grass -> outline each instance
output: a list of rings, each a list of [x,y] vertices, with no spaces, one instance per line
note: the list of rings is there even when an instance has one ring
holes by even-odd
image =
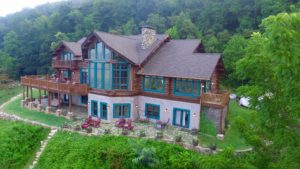
[[[71,121],[63,117],[59,117],[51,114],[46,114],[46,113],[33,110],[26,109],[21,107],[21,98],[17,98],[17,99],[9,103],[3,107],[4,112],[11,114],[13,114],[23,118],[39,122],[52,126],[56,126],[59,127],[66,123],[71,123]],[[35,89],[32,96],[36,98],[38,94],[36,90]]]
[[[255,119],[256,111],[246,108],[239,106],[237,102],[233,101],[230,101],[229,108],[229,117],[228,115],[229,123],[230,127],[226,130],[225,137],[226,138],[222,141],[223,140],[219,140],[214,136],[208,135],[201,133],[199,135],[200,144],[205,147],[209,146],[213,144],[216,144],[218,148],[221,148],[232,147],[236,149],[240,149],[249,148],[250,146],[246,144],[244,138],[242,138],[238,129],[234,122],[237,117],[240,117],[244,119],[249,122],[255,122]]]
[[[20,93],[21,93],[21,87],[19,86],[11,87],[5,86],[1,86],[0,89],[0,105],[7,101],[12,97]]]
[[[40,142],[45,139],[48,134],[50,129],[47,129],[40,126],[36,126],[30,125],[20,122],[15,122],[0,120],[0,168],[5,169],[13,169],[26,168],[31,163],[34,158],[34,155],[40,146]]]
[[[230,155],[228,154],[225,156],[220,153],[216,155],[204,155],[191,150],[187,150],[176,144],[169,144],[164,142],[153,140],[148,140],[119,136],[111,136],[107,135],[99,136],[91,136],[91,137],[80,135],[76,133],[65,132],[59,131],[48,143],[37,164],[35,169],[44,169],[67,168],[78,169],[87,168],[94,169],[92,168],[115,169],[134,169],[151,168],[149,167],[145,167],[145,163],[152,161],[158,161],[152,168],[177,169],[186,169],[191,168],[195,169],[206,168],[236,168],[234,164],[241,160],[239,156]],[[141,163],[135,163],[134,160],[138,157],[147,159]]]
[[[55,126],[59,127],[66,123],[70,123],[71,121],[66,119],[63,117],[59,117],[51,114],[47,114],[43,112],[40,112],[33,110],[26,109],[21,107],[21,98],[17,98],[17,99],[11,102],[4,106],[3,110],[7,113],[16,115],[25,119],[27,119],[43,123],[51,126]]]

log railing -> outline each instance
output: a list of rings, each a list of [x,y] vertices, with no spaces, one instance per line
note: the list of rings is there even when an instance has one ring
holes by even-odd
[[[64,93],[74,95],[87,95],[88,93],[88,85],[86,84],[70,83],[72,82],[66,83],[58,82],[54,80],[47,76],[39,76],[33,75],[35,76],[27,76],[21,77],[21,84],[24,86],[29,86],[35,88],[51,91],[60,93]]]
[[[223,107],[227,105],[229,101],[229,93],[218,94],[212,93],[204,93],[203,95],[202,93],[201,99],[201,103],[202,105],[211,106]]]
[[[68,68],[73,69],[77,67],[77,61],[75,60],[54,60],[53,58],[52,63],[52,67],[59,68]]]

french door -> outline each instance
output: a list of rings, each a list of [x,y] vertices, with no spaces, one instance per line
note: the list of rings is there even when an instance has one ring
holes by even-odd
[[[107,103],[101,102],[100,105],[100,118],[106,120],[107,120],[107,115],[108,117],[107,112]]]
[[[190,111],[188,110],[176,108],[174,108],[173,113],[173,125],[180,126],[180,127],[189,128],[190,118]]]

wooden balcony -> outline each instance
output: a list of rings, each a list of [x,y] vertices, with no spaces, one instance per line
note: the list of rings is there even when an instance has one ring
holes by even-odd
[[[58,93],[62,93],[74,95],[87,95],[88,93],[88,86],[87,84],[69,83],[56,82],[56,81],[47,76],[23,76],[25,77],[21,77],[21,82],[22,86],[29,86],[33,88],[37,88],[39,89],[46,90]]]
[[[79,66],[78,65],[76,60],[57,60],[53,59],[52,62],[52,67],[57,68],[62,68],[71,69],[75,69]]]
[[[212,93],[203,93],[201,97],[201,105],[212,107],[222,108],[226,106],[227,104],[228,106],[229,98],[229,93],[218,94]]]

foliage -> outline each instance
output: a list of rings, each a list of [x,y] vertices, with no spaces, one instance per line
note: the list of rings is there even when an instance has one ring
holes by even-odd
[[[152,167],[150,168],[157,166],[159,164],[159,160],[155,158],[155,154],[156,152],[154,147],[143,147],[143,144],[146,144],[142,141],[137,142],[132,141],[134,142],[130,142],[128,143],[132,144],[134,150],[137,157],[132,160],[132,162],[140,166],[147,167]]]
[[[116,169],[121,168],[127,169],[128,168],[136,169],[149,168],[135,163],[132,161],[141,155],[138,154],[144,154],[142,160],[145,163],[144,159],[152,159],[146,162],[159,160],[159,164],[151,168],[177,169],[184,168],[198,169],[203,168],[249,168],[252,166],[248,163],[248,155],[242,156],[235,156],[232,150],[216,155],[203,155],[194,151],[186,150],[180,146],[153,140],[138,141],[141,139],[125,137],[104,135],[105,136],[94,136],[88,137],[73,133],[63,132],[58,132],[49,142],[40,158],[36,167],[37,169],[62,168],[103,168],[107,169],[114,168]],[[144,152],[136,152],[136,150],[144,150]],[[140,148],[136,149],[136,145],[140,146]],[[243,159],[247,159],[247,160],[242,161]],[[155,149],[155,154],[153,150],[153,149]]]
[[[7,101],[12,97],[20,93],[21,92],[21,88],[19,86],[15,87],[5,86],[7,85],[0,87],[0,105]]]
[[[272,14],[276,14],[283,11],[295,11],[299,5],[298,0],[289,1],[284,0],[242,0],[210,1],[212,0],[190,0],[186,1],[178,0],[140,0],[136,1],[120,0],[89,0],[84,1],[72,0],[39,6],[33,9],[27,9],[15,14],[0,18],[0,50],[15,58],[16,62],[14,65],[15,72],[9,72],[9,75],[16,78],[22,75],[51,73],[51,59],[50,55],[52,49],[56,47],[61,40],[78,41],[81,37],[88,36],[92,31],[96,30],[121,34],[136,34],[140,33],[139,26],[148,25],[155,27],[160,34],[165,32],[175,39],[179,39],[190,38],[203,40],[207,52],[222,52],[225,44],[229,40],[231,36],[237,33],[245,36],[249,36],[251,31],[258,30],[258,25],[262,19]]]
[[[213,121],[209,119],[206,118],[206,113],[204,112],[201,113],[200,122],[200,132],[206,134],[213,136],[216,136],[217,132],[216,128]]]
[[[300,147],[299,127],[300,115],[299,111],[300,107],[300,90],[299,86],[300,82],[300,71],[299,67],[300,63],[300,41],[299,37],[300,13],[293,13],[291,14],[283,13],[278,15],[269,17],[263,20],[262,25],[262,31],[253,34],[246,49],[246,53],[245,57],[237,62],[237,74],[242,78],[247,78],[250,80],[248,85],[239,90],[251,97],[251,105],[258,110],[260,123],[261,127],[249,126],[247,121],[239,120],[240,128],[247,141],[256,149],[255,164],[258,168],[300,168],[299,160],[300,155],[299,151]],[[257,73],[253,73],[254,69]]]
[[[40,142],[46,137],[50,130],[39,126],[34,126],[19,122],[12,122],[1,120],[0,121],[0,168],[7,169],[13,169],[24,168],[34,157],[35,153],[40,146]]]
[[[217,147],[223,149],[227,147],[232,147],[236,149],[243,149],[251,147],[245,140],[242,136],[240,130],[240,125],[238,125],[238,121],[241,119],[246,122],[250,125],[257,127],[258,127],[259,123],[257,120],[257,112],[253,110],[239,106],[237,102],[235,101],[230,101],[229,106],[229,111],[228,116],[229,122],[228,127],[225,133],[225,137],[224,140],[220,140],[216,139],[215,134],[214,136],[206,135],[208,134],[199,133],[199,140],[201,145],[205,147],[206,147],[210,146],[212,142],[213,143],[217,145]]]

